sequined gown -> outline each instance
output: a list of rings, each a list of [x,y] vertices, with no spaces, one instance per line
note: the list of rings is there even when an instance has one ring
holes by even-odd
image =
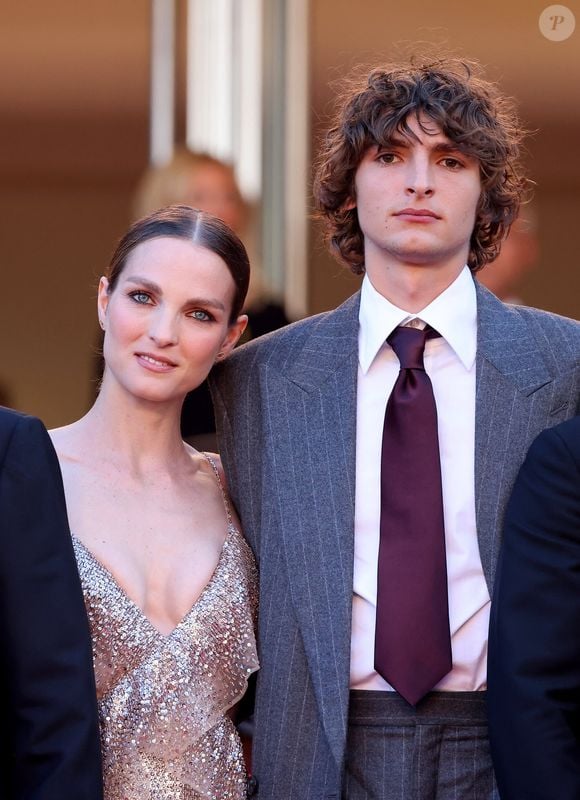
[[[224,496],[228,521],[227,535],[215,572],[195,604],[169,636],[161,634],[123,591],[109,572],[77,538],[73,539],[91,629],[100,718],[105,794],[105,800],[241,800],[246,797],[246,777],[240,740],[227,712],[244,693],[249,675],[258,668],[254,631],[257,591],[256,569],[250,549],[233,523],[227,500]]]

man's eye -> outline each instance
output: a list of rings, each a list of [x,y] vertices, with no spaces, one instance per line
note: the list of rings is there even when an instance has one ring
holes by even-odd
[[[396,154],[388,152],[390,153],[382,153],[378,154],[377,159],[380,163],[390,164],[394,163],[397,158]]]
[[[147,304],[150,300],[150,296],[146,292],[138,291],[134,291],[128,295],[136,302],[140,304]]]
[[[450,157],[443,159],[443,165],[451,169],[459,169],[462,167],[462,163],[456,158]]]

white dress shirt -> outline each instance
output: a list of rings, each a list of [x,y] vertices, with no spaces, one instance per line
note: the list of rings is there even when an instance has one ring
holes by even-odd
[[[424,362],[426,371],[432,382],[437,407],[445,530],[449,610],[453,669],[434,689],[452,691],[483,690],[486,686],[487,640],[490,600],[480,558],[476,530],[474,484],[475,378],[477,326],[476,292],[469,270],[466,266],[451,286],[419,313],[411,314],[396,307],[376,291],[367,275],[363,280],[360,311],[356,454],[355,537],[352,630],[351,639],[351,689],[393,690],[374,669],[374,653],[380,513],[380,476],[382,433],[386,405],[399,371],[399,361],[386,339],[398,324],[422,326],[421,322],[432,325],[443,337],[426,341]]]

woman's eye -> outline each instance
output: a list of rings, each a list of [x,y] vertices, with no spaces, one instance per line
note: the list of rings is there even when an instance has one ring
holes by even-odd
[[[136,302],[140,304],[146,304],[150,301],[150,297],[148,293],[140,291],[131,292],[129,296]]]
[[[207,312],[200,309],[190,312],[190,317],[199,321],[209,321],[213,319]]]

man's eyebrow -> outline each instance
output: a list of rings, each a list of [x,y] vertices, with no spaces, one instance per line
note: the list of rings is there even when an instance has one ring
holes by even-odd
[[[381,143],[376,142],[375,147],[379,150],[383,148],[392,146],[409,148],[410,143],[409,139],[393,135]]]
[[[451,152],[460,153],[466,156],[469,155],[464,147],[457,143],[452,141],[450,142],[439,142],[433,147],[433,151],[447,153]]]
[[[381,143],[376,143],[375,148],[379,150],[390,147],[395,147],[407,149],[412,146],[414,140],[404,137],[394,135],[387,140]],[[460,153],[466,156],[470,156],[464,147],[457,143],[452,141],[438,142],[431,147],[434,152],[447,153]],[[424,144],[426,141],[422,140]]]

